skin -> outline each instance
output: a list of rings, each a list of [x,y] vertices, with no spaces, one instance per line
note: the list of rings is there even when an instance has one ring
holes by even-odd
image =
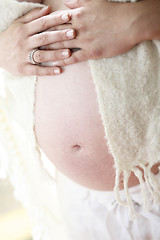
[[[63,21],[55,22],[51,22],[47,15],[51,12],[49,8],[41,10],[38,9],[31,12],[23,17],[18,19],[4,32],[0,34],[0,50],[2,58],[0,60],[0,66],[10,72],[16,75],[35,75],[39,76],[54,75],[56,69],[56,74],[62,73],[62,69],[56,66],[48,67],[38,66],[32,65],[28,63],[28,54],[31,49],[43,45],[43,50],[38,50],[34,56],[35,61],[39,63],[50,61],[56,62],[58,66],[62,66],[90,59],[95,59],[115,56],[124,53],[133,47],[138,43],[147,40],[156,39],[160,39],[160,0],[142,0],[136,3],[115,3],[104,0],[70,0],[70,2],[65,1],[67,7],[73,8],[64,13],[70,13],[71,17],[71,21],[70,24],[63,24]],[[67,39],[63,41],[59,42],[58,37],[60,37],[61,32],[57,32],[57,41],[51,44],[45,40],[50,36],[49,32],[55,30],[63,30],[66,29],[76,29],[77,36],[74,40]],[[45,38],[39,33],[36,46],[29,44],[30,37],[37,35],[37,31],[31,33],[30,30],[35,28],[38,26],[40,32],[47,30],[49,27],[53,27],[46,33]],[[68,55],[61,55],[61,50],[58,49],[65,49],[68,51]],[[80,51],[74,52],[72,55],[70,49],[74,48],[80,48]],[[37,2],[41,3],[43,2],[34,0],[31,2]],[[60,3],[56,3],[58,8]],[[52,50],[52,52],[45,51],[47,50]],[[93,20],[96,24],[92,24]],[[94,21],[95,17],[96,15],[96,21]],[[23,46],[23,53],[21,50]],[[41,36],[39,40],[39,35]]]
[[[61,68],[57,66],[47,67],[43,67],[31,64],[28,61],[28,55],[31,50],[39,46],[43,46],[47,44],[52,43],[56,41],[63,41],[69,40],[75,37],[75,30],[67,29],[59,31],[45,32],[45,30],[51,27],[68,22],[70,19],[70,15],[66,13],[49,14],[51,9],[48,7],[40,9],[36,9],[32,11],[24,16],[16,20],[10,25],[8,29],[0,34],[0,52],[1,50],[0,66],[15,75],[26,75],[24,76],[33,75],[39,75],[37,76],[46,75],[56,75],[61,73]],[[53,61],[70,57],[71,53],[69,49],[65,49],[45,51],[45,58],[46,59],[42,58],[44,51],[39,50],[36,54],[36,58],[35,60],[39,63],[41,63],[41,59],[48,61],[52,60]],[[68,37],[67,33],[71,31],[72,35]],[[66,17],[64,21],[62,17]],[[12,36],[12,38],[9,37]]]
[[[109,154],[104,137],[104,129],[99,115],[98,114],[98,108],[92,80],[89,67],[85,63],[81,64],[77,64],[66,67],[64,74],[53,78],[51,77],[46,77],[38,78],[36,94],[35,119],[35,125],[38,142],[49,158],[56,166],[61,171],[69,177],[81,184],[90,188],[102,190],[112,190],[114,185],[114,178],[113,157]],[[25,22],[22,22],[22,30],[26,24],[35,23],[19,35],[23,36],[25,32],[34,31],[27,35],[27,39],[32,38],[32,43],[36,44],[35,37],[38,37],[37,46],[41,46],[46,45],[46,36],[42,41],[37,34],[37,26],[38,28],[38,32],[41,32],[37,21],[40,20],[41,26],[41,30],[46,33],[55,32],[53,31],[46,31],[48,28],[51,21],[47,21],[48,16],[43,15],[39,19],[37,15],[32,22],[31,18]],[[78,9],[67,11],[71,16],[71,20],[77,19],[77,21],[81,19],[81,12],[82,7],[78,8]],[[58,21],[55,25],[53,30],[62,30]],[[137,184],[137,180],[132,178],[129,187]],[[39,58],[43,61],[41,55],[43,51],[43,57],[46,50],[40,51]],[[61,26],[64,28],[70,28],[71,24]],[[76,29],[78,34],[76,40],[77,42],[80,31]],[[86,122],[90,128],[85,129]],[[50,41],[48,33],[47,37],[47,41]],[[66,40],[60,44],[66,44]],[[84,97],[84,90],[86,91],[85,98]],[[20,50],[25,46],[21,45]],[[73,55],[81,52],[81,51],[74,53]],[[35,69],[36,65],[31,67]],[[57,109],[55,106],[61,106]],[[74,43],[71,39],[70,43]],[[89,105],[85,105],[86,101]],[[82,107],[82,111],[78,110]],[[33,44],[32,48],[36,46]],[[35,60],[37,61],[35,53]],[[62,79],[58,77],[63,76]],[[74,111],[69,110],[74,109]]]
[[[52,49],[66,48],[80,48],[80,51],[75,52],[70,58],[63,61],[59,61],[60,66],[66,65],[90,59],[106,58],[116,56],[125,53],[139,43],[148,40],[160,39],[160,0],[144,0],[134,3],[123,3],[109,2],[105,0],[69,0],[71,1],[63,0],[66,6],[73,9],[71,22],[71,26],[76,30],[77,37],[71,41],[53,44],[46,47]],[[63,26],[59,26],[54,29],[61,29]]]
[[[53,164],[55,165],[57,169],[74,181],[89,188],[99,190],[113,190],[115,178],[114,160],[106,144],[104,129],[98,110],[97,96],[96,95],[95,88],[89,66],[87,62],[83,61],[83,62],[64,67],[64,73],[61,75],[52,77],[48,76],[38,78],[36,90],[35,117],[35,126],[37,141],[39,145]],[[53,11],[64,9],[64,6],[60,4],[60,0],[55,1],[49,0],[45,0],[44,3],[51,5]],[[139,183],[136,177],[132,175],[129,182],[129,187],[133,186]],[[123,188],[123,175],[121,178],[120,188]],[[158,170],[155,168],[154,173]]]

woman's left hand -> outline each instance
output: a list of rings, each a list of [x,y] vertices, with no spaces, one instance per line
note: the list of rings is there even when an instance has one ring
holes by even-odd
[[[74,52],[70,58],[58,62],[60,66],[71,64],[78,62],[83,61],[90,59],[106,58],[116,56],[124,53],[128,51],[132,48],[137,44],[141,42],[146,40],[150,40],[154,38],[152,35],[151,28],[153,32],[154,27],[158,26],[157,22],[154,21],[160,19],[160,0],[145,0],[133,3],[126,3],[110,2],[106,0],[64,0],[67,7],[72,8],[72,18],[71,20],[72,28],[77,31],[77,37],[69,42],[58,43],[50,45],[46,48],[57,49],[62,48],[79,49],[79,51]],[[160,30],[159,26],[156,31]],[[155,39],[159,38],[155,35]]]

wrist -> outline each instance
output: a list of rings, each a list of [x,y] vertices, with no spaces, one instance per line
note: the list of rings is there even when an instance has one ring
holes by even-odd
[[[147,36],[146,37],[147,33],[144,28],[145,27],[145,23],[143,14],[141,10],[141,6],[140,1],[135,3],[130,3],[128,6],[128,10],[130,14],[128,14],[128,20],[130,23],[130,27],[128,36],[130,41],[133,44],[131,45],[135,45],[146,40]]]
[[[155,28],[153,27],[153,23],[156,24],[156,15],[153,9],[154,8],[153,3],[152,1],[148,0],[142,0],[133,4],[132,3],[132,8],[133,20],[132,25],[133,35],[133,39],[135,43],[136,44],[144,41],[151,40],[155,39],[156,31],[155,33]],[[155,21],[153,21],[153,18],[155,18]]]

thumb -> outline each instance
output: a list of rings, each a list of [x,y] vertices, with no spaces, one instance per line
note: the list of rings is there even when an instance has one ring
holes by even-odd
[[[85,3],[89,1],[90,0],[63,0],[65,5],[69,8],[72,8],[70,9],[81,7],[85,5]]]

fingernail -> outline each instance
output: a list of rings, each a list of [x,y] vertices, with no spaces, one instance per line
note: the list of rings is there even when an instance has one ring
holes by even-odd
[[[62,16],[62,20],[66,21],[69,20],[69,14],[63,14]]]
[[[41,9],[43,10],[47,10],[48,8],[48,6],[46,6]]]
[[[56,74],[60,74],[61,73],[59,68],[58,68],[54,70],[55,75]]]
[[[62,53],[62,56],[67,57],[69,56],[69,51],[68,50],[64,50]]]
[[[70,30],[66,32],[66,36],[71,39],[74,38],[74,30]]]

